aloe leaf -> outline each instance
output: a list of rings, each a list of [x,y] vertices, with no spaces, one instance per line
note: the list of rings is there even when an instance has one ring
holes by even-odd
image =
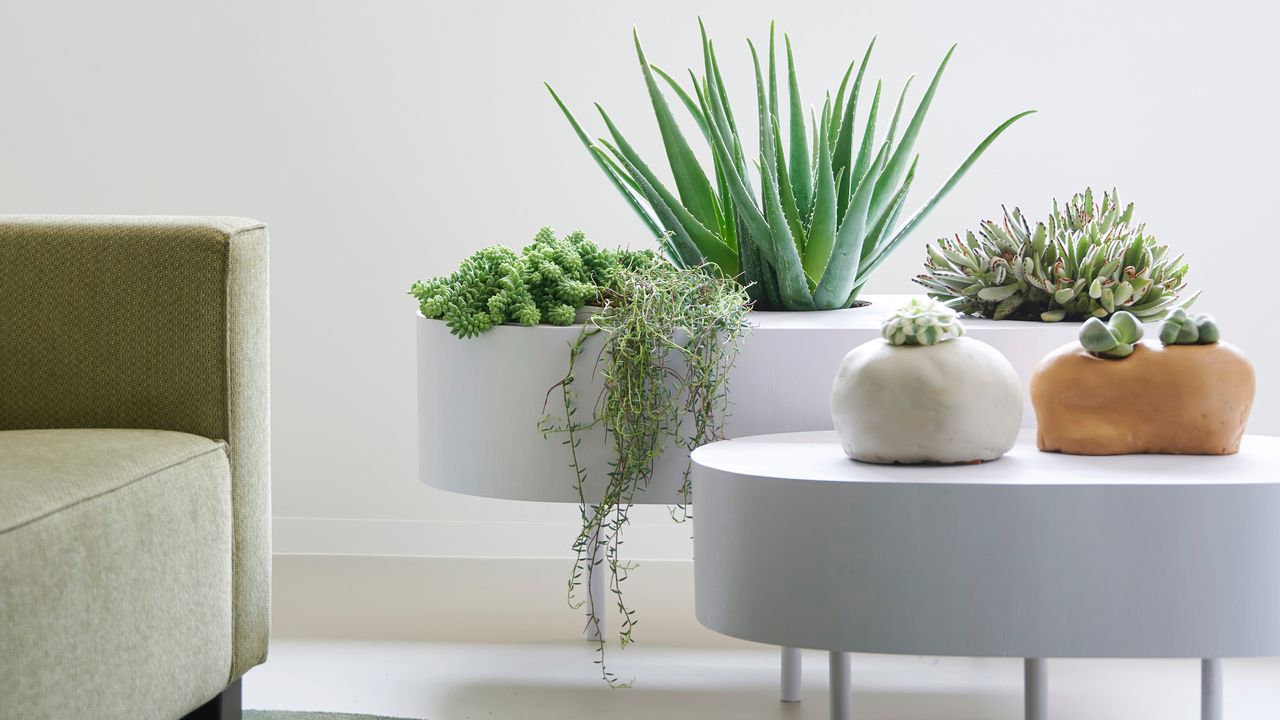
[[[824,133],[823,138],[830,145],[832,152],[836,143],[840,125],[839,125],[841,110],[844,106],[844,101],[848,82],[851,78],[857,61],[851,61],[843,77],[834,100],[834,110],[828,133]],[[828,93],[827,102],[831,103],[832,99]]]
[[[651,69],[661,78],[663,79],[677,96],[695,121],[704,137],[708,137],[709,132],[706,126],[707,121],[699,105],[675,79],[659,67],[651,65]]]
[[[620,154],[616,148],[610,143],[602,138],[597,139],[598,147],[602,147],[610,152],[600,154],[600,159],[606,162],[617,175],[633,190],[638,194],[643,194],[641,187],[631,176],[629,172],[624,169],[615,158],[621,158]]]
[[[682,267],[695,267],[701,264],[704,255],[690,236],[689,232],[676,216],[672,208],[663,197],[664,192],[659,192],[624,154],[621,158],[623,163],[633,175],[640,186],[646,198],[670,233],[670,243],[663,242],[673,262]],[[595,153],[603,152],[596,147]]]
[[[646,59],[637,31],[632,32],[637,55],[659,126],[668,159],[682,203],[704,226],[715,226],[718,221],[711,185],[702,167],[685,138],[661,91]]]
[[[807,240],[793,191],[788,180],[789,176],[787,165],[781,142],[781,135],[776,118],[773,127],[773,133],[775,141],[775,156],[777,161],[776,174],[778,180],[780,203],[798,253],[803,256]],[[802,157],[801,163],[805,162]]]
[[[824,142],[818,142],[818,166],[815,179],[815,194],[814,209],[804,252],[804,268],[807,275],[813,278],[820,278],[824,272],[834,244],[837,227],[836,202],[836,185],[832,169],[829,146]]]
[[[983,153],[1002,133],[1018,120],[1037,111],[1029,110],[1017,114],[1006,120],[984,139],[957,168],[948,179],[906,222],[896,233],[887,250],[891,251],[928,215],[937,203],[949,193]]]
[[[849,206],[840,225],[830,258],[814,293],[815,304],[823,309],[840,307],[852,292],[857,276],[865,234],[868,228],[867,217],[871,197],[872,183],[863,181],[850,200]],[[875,162],[876,166],[882,165],[889,147],[884,144]]]
[[[713,151],[721,156],[727,183],[734,209],[734,216],[741,221],[746,232],[739,232],[739,247],[743,245],[745,238],[749,235],[765,260],[772,261],[771,232],[767,222],[757,207],[744,178],[745,173],[741,173],[730,163],[723,160],[733,157],[725,139],[716,125],[712,124],[708,127],[712,131]]]
[[[891,234],[900,215],[915,178],[915,166],[914,162],[901,187],[891,203],[889,212],[878,224],[873,232],[876,237],[875,248],[869,259],[865,256],[859,266],[858,277],[853,291],[847,300],[845,306],[852,304],[863,286],[875,271],[891,255],[885,239]],[[970,274],[967,270],[962,277],[969,278]]]
[[[875,127],[878,114],[878,108],[881,95],[882,83],[877,81],[876,89],[866,123],[862,141],[859,148],[853,167],[852,177],[857,182],[862,182],[872,158]]]
[[[732,249],[704,225],[669,192],[625,138],[604,109],[596,105],[617,147],[621,159],[635,180],[644,188],[646,197],[661,219],[665,212],[654,201],[655,196],[679,226],[681,231],[692,241],[706,259],[720,265],[728,275],[736,274],[737,258]],[[664,224],[670,230],[677,230],[664,218]]]
[[[887,134],[885,140],[892,146],[896,138],[896,133],[901,115],[909,89],[916,76],[912,75],[905,82],[896,105],[894,114]]]
[[[865,53],[850,90],[848,103],[844,108],[833,156],[833,167],[837,172],[845,168],[844,179],[838,189],[838,213],[842,218],[847,209],[853,190],[853,184],[860,178],[849,171],[853,162],[852,151],[853,137],[856,130],[855,123],[856,109],[860,92],[860,88],[875,42],[873,37]],[[833,113],[838,113],[842,110],[838,106],[833,108]]]
[[[919,156],[917,155],[902,185],[895,194],[888,207],[888,211],[881,217],[877,219],[872,231],[868,236],[872,243],[864,245],[863,262],[869,257],[878,257],[885,247],[886,243],[903,208],[916,174]]]
[[[798,83],[792,47],[788,36],[784,34],[784,41],[786,48],[788,72],[790,139],[790,157],[789,176],[796,204],[807,212],[813,200],[813,183],[810,171],[810,155],[802,103]]]
[[[885,171],[876,182],[876,202],[873,203],[871,212],[873,216],[878,217],[890,200],[892,188],[897,187],[902,176],[906,169],[907,162],[943,74],[956,48],[954,44],[948,51],[941,62],[928,88],[921,99],[903,134],[902,141],[897,145]]]
[[[764,200],[775,258],[771,264],[776,272],[779,293],[784,307],[789,310],[804,310],[815,309],[814,299],[809,289],[810,284],[804,273],[802,264],[779,201],[776,169],[762,157],[761,169]]]
[[[640,204],[633,194],[628,191],[619,177],[598,152],[578,121],[554,90],[548,83],[543,83],[596,164],[609,179],[619,193],[655,236],[662,236],[663,232],[654,218]]]
[[[771,21],[770,26],[768,51],[769,51],[768,73],[769,83],[769,114],[775,121],[779,119],[778,104],[777,77],[775,45],[775,23]]]
[[[776,169],[775,144],[772,134],[773,123],[768,100],[764,78],[762,74],[758,55],[752,42],[748,39],[748,45],[752,55],[754,66],[757,91],[757,99],[759,134],[759,146],[765,163],[770,167]]]

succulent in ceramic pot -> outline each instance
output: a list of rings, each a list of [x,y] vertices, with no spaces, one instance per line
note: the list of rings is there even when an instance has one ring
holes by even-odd
[[[1252,404],[1255,387],[1255,371],[1246,356],[1236,346],[1220,341],[1217,323],[1211,316],[1177,308],[1160,324],[1159,343],[1143,340],[1142,326],[1128,313],[1116,313],[1107,324],[1095,317],[1082,326],[1078,343],[1068,343],[1045,357],[1031,379],[1031,397],[1037,418],[1037,442],[1041,450],[1087,455],[1146,453],[1187,454],[1230,454],[1237,451]]]
[[[985,343],[967,337],[955,311],[932,300],[914,300],[892,314],[882,325],[882,337],[852,349],[843,359],[832,389],[832,419],[844,451],[851,459],[874,463],[963,463],[993,460],[1007,452],[1016,440],[1022,418],[1022,400],[1016,371],[1001,353]]]

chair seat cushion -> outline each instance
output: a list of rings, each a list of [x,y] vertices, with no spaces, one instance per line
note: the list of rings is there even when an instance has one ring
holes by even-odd
[[[5,680],[0,696],[0,717],[43,718],[99,717],[178,718],[225,688],[231,671],[231,479],[225,444],[185,433],[152,430],[68,429],[0,431],[0,676]]]
[[[84,429],[0,431],[0,533],[77,503],[121,488],[148,476],[175,469],[204,455],[225,453],[222,443],[186,433],[151,430]]]

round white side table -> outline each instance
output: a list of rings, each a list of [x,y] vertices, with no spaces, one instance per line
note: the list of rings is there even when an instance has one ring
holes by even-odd
[[[698,515],[694,527],[696,610],[700,623],[726,635],[777,645],[830,651],[831,718],[845,720],[852,716],[848,652],[1024,658],[1027,720],[1046,719],[1046,657],[1202,658],[1202,719],[1221,720],[1221,657],[1280,656],[1280,438],[1248,436],[1237,456],[1215,457],[1157,455],[1086,457],[1038,452],[1031,432],[1025,430],[1014,450],[996,462],[960,466],[884,466],[851,462],[831,432],[760,435],[706,445],[693,452]]]

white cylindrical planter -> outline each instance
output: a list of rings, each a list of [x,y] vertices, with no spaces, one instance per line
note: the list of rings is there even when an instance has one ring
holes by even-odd
[[[461,340],[450,335],[444,322],[417,317],[420,477],[425,484],[459,493],[504,499],[579,503],[562,436],[544,437],[537,426],[546,413],[563,414],[560,391],[551,389],[567,374],[569,346],[578,338],[579,326],[499,326],[476,338]],[[752,312],[749,317],[752,328],[730,377],[731,414],[725,427],[728,437],[831,428],[830,402],[832,383],[841,362],[851,348],[879,337],[881,320],[910,296],[867,296],[870,306],[845,310],[812,312]],[[1006,356],[1017,370],[1024,394],[1033,368],[1046,353],[1076,337],[1079,324],[964,319],[967,336],[990,344]],[[637,503],[678,504],[688,453],[666,452],[650,487],[637,495]],[[583,434],[579,451],[586,466],[606,468],[610,453],[602,431]],[[594,398],[600,390],[599,379],[590,375],[594,355],[590,350],[580,357],[576,383],[580,400]],[[584,500],[589,503],[601,495],[605,473],[592,473]],[[1030,426],[1035,418],[1028,401],[1023,410],[1023,426]],[[579,414],[591,412],[590,400],[580,403]]]

